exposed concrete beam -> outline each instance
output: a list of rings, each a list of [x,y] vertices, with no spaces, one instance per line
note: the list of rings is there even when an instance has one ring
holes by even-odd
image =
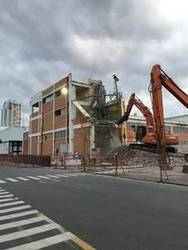
[[[83,107],[82,107],[78,101],[73,101],[73,103],[78,110],[87,118],[91,118],[91,117]]]
[[[72,84],[76,86],[84,87],[87,88],[91,88],[89,87],[91,86],[86,83],[81,82],[72,80]]]

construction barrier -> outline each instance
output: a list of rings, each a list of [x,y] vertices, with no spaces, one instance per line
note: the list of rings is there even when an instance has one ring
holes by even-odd
[[[51,158],[50,156],[46,156],[28,155],[20,155],[4,154],[0,154],[0,165],[19,165],[32,165],[47,166],[51,166]]]
[[[53,157],[51,157],[52,161],[51,162],[54,167],[56,167],[66,169],[76,168],[79,169],[84,170],[85,164],[85,158],[84,156],[77,153],[76,154],[60,153],[62,154],[58,154]]]
[[[161,157],[159,154],[154,153],[152,154],[144,154],[122,155],[115,154],[101,155],[101,154],[94,157],[88,157],[86,162],[85,171],[114,176],[118,176],[138,179],[154,181],[160,181],[161,168],[159,168],[159,164]],[[183,155],[169,155],[168,162],[168,168],[162,170],[162,174],[163,180],[171,182],[184,182],[185,179],[188,185],[188,175],[185,170],[185,160]]]

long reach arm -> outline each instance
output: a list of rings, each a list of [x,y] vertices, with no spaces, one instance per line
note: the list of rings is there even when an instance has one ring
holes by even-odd
[[[165,135],[164,112],[163,105],[162,90],[162,86],[164,87],[174,96],[186,107],[188,108],[188,96],[171,78],[161,69],[160,65],[154,65],[152,68],[151,74],[151,78],[150,89],[152,100],[154,118],[155,122],[157,139],[159,144],[160,145],[165,146],[166,142]]]
[[[160,65],[154,65],[152,68],[151,75],[151,79],[149,91],[151,92],[151,96],[153,109],[154,118],[156,130],[156,136],[157,144],[159,148],[161,155],[160,165],[160,169],[166,169],[168,165],[167,160],[167,156],[165,148],[167,144],[167,138],[165,135],[164,111],[163,107],[162,88],[163,87],[164,87],[174,96],[186,107],[188,108],[188,96],[170,77],[161,69]],[[162,170],[160,176],[161,182],[162,180]]]

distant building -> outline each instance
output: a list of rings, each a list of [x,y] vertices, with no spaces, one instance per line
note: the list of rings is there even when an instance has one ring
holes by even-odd
[[[174,121],[182,123],[184,123],[188,124],[188,114],[184,114],[184,115],[175,116],[166,118],[167,121]]]
[[[11,101],[12,100],[7,100],[9,101],[4,102],[3,107],[1,113],[1,126],[6,127],[12,127],[21,126],[21,104],[16,102],[15,100]]]
[[[23,127],[0,127],[0,154],[10,154],[17,155],[22,154],[22,146],[23,134],[25,130],[25,128]]]

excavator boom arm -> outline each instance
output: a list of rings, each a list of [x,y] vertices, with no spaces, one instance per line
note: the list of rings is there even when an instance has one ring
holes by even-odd
[[[127,121],[128,119],[133,106],[134,104],[137,107],[144,116],[146,120],[147,127],[154,127],[153,116],[151,112],[148,107],[144,105],[140,99],[136,97],[136,95],[134,93],[130,96],[126,110],[124,114],[121,119],[117,122],[118,125],[122,123],[123,121]]]
[[[188,108],[188,95],[173,81],[160,67],[161,73],[161,78],[162,82],[161,82],[164,87],[174,96],[186,107]]]

